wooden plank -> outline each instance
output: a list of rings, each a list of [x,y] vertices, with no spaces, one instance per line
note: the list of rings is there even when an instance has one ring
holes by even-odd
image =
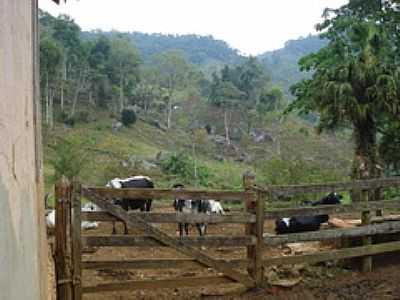
[[[249,275],[254,279],[256,279],[256,244],[247,246],[246,256],[249,261],[249,266],[247,270]],[[245,208],[246,212],[255,215],[256,213],[255,209],[256,207],[257,194],[248,194],[245,198]],[[248,172],[243,175],[243,189],[246,191],[250,191],[255,185],[255,175]],[[256,236],[256,224],[245,224],[245,235],[251,235]]]
[[[268,186],[268,190],[262,190],[265,192],[271,193],[272,196],[292,196],[300,194],[309,193],[328,193],[334,191],[348,191],[354,189],[359,189],[363,190],[383,188],[394,187],[400,187],[400,177],[388,177],[386,178],[372,179],[366,180],[362,180],[347,182],[339,182],[323,184],[292,185],[282,186]]]
[[[141,218],[147,222],[152,223],[188,223],[192,224],[199,223],[207,223],[211,224],[228,223],[234,224],[249,223],[255,223],[256,219],[254,215],[245,213],[239,214],[214,215],[198,214],[174,213],[155,213],[151,212],[147,213],[143,212],[129,212],[128,215],[134,214],[138,214]],[[108,222],[119,221],[119,219],[110,214],[106,212],[82,212],[82,220],[89,221],[99,221]]]
[[[170,288],[174,289],[178,287],[180,288],[189,287],[202,287],[207,285],[228,284],[233,282],[224,276],[208,276],[206,277],[187,277],[170,279],[158,280],[129,281],[118,283],[110,283],[100,284],[92,286],[83,287],[83,293],[96,293],[103,292],[120,291],[143,290],[150,290],[164,288]]]
[[[82,261],[82,268],[87,270],[100,269],[196,269],[200,268],[203,269],[204,267],[193,259],[136,259],[132,260],[123,260],[115,261],[117,260],[107,261]],[[221,260],[224,264],[237,268],[243,268],[248,266],[248,261],[244,259],[237,259],[233,260]]]
[[[82,243],[84,247],[165,247],[166,245],[150,236],[142,236],[120,235],[115,235],[111,236],[82,236]],[[245,247],[251,245],[255,245],[256,241],[255,236],[210,236],[192,236],[188,237],[186,236],[181,238],[177,237],[169,237],[178,243],[184,243],[191,246],[221,247]]]
[[[400,232],[400,222],[389,222],[387,223],[370,225],[366,226],[344,229],[323,230],[312,232],[295,233],[291,234],[283,235],[279,235],[273,236],[269,235],[264,237],[264,241],[266,245],[271,246],[282,245],[280,244],[299,242],[328,240],[341,238],[358,237],[368,235],[387,234]]]
[[[228,200],[243,200],[246,194],[246,192],[240,191],[211,191],[199,190],[157,189],[134,188],[132,189],[117,189],[102,187],[83,187],[82,189],[84,197],[94,191],[98,196],[106,198],[120,197],[141,199],[173,199],[177,198],[184,199],[205,199]],[[254,192],[249,191],[247,193],[254,194]]]
[[[360,257],[370,255],[375,255],[381,253],[385,253],[397,251],[400,251],[400,242],[399,241],[395,242],[392,242],[372,245],[350,248],[341,249],[337,250],[332,250],[310,254],[291,256],[278,257],[270,258],[264,261],[264,266],[269,267],[275,265],[286,265],[304,263],[312,264],[327,261],[349,258]]]
[[[126,222],[128,226],[140,229],[144,231],[158,241],[174,249],[179,252],[195,259],[206,266],[214,269],[222,273],[229,278],[238,282],[249,288],[254,287],[254,282],[248,277],[233,269],[229,266],[216,260],[197,249],[189,245],[180,239],[178,240],[166,234],[160,230],[152,226],[147,223],[137,215],[130,215],[120,207],[105,200],[100,196],[95,193],[90,193],[89,195],[86,193],[95,204]]]
[[[372,258],[371,256],[367,256],[362,259],[362,268],[361,268],[363,272],[371,272],[372,270]],[[362,211],[361,221],[363,226],[366,226],[371,224],[371,215],[370,211],[364,211],[363,213]],[[362,242],[363,246],[367,246],[372,244],[372,237],[370,236],[363,236],[362,238]]]
[[[72,300],[73,295],[72,280],[72,268],[70,259],[71,255],[70,240],[70,216],[71,194],[71,186],[66,178],[64,176],[60,182],[56,184],[55,189],[56,208],[55,229],[55,264],[57,300]]]
[[[82,300],[81,285],[82,287],[81,280],[82,276],[81,263],[82,252],[81,237],[81,201],[80,197],[81,189],[78,183],[73,183],[72,200],[71,228],[72,254],[73,283],[73,300]]]
[[[262,259],[263,261],[264,247],[263,235],[264,229],[264,212],[265,200],[261,192],[257,192],[256,213],[256,222],[255,226],[256,226],[255,230],[256,236],[256,249],[254,265],[255,271],[255,279],[257,287],[261,287],[263,283],[264,279],[264,271],[263,264]]]
[[[285,217],[296,216],[312,215],[329,214],[334,214],[354,212],[360,212],[365,210],[388,209],[400,209],[400,198],[395,200],[387,201],[360,202],[348,205],[329,205],[310,207],[289,208],[285,209],[276,209],[270,210],[265,213],[265,218],[269,219],[273,219]]]

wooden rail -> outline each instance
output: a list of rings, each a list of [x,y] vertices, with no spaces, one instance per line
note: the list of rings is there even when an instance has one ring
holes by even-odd
[[[272,197],[281,196],[292,196],[300,194],[313,193],[328,193],[334,191],[347,191],[355,189],[362,190],[369,190],[381,188],[396,187],[400,187],[400,177],[390,177],[386,178],[383,178],[366,180],[362,180],[346,182],[342,182],[322,184],[293,185],[279,186],[269,186],[260,190],[269,193]]]
[[[240,214],[214,215],[197,214],[175,213],[144,213],[134,212],[128,214],[138,214],[141,218],[147,222],[152,223],[188,223],[192,224],[199,223],[209,223],[213,224],[222,223],[256,223],[256,218],[254,214],[248,214],[244,213]],[[120,221],[119,219],[106,212],[82,212],[82,220],[89,221],[100,221],[107,222]]]
[[[106,261],[82,261],[82,268],[87,270],[100,269],[203,269],[204,267],[193,259],[136,259],[132,260]],[[232,267],[239,268],[245,268],[249,265],[248,260],[244,259],[235,259],[233,260],[219,260],[222,262]]]
[[[135,188],[131,189],[117,189],[101,187],[83,187],[83,196],[90,196],[91,192],[95,192],[98,195],[105,198],[112,198],[117,197],[121,198],[146,199],[175,199],[173,198],[200,200],[203,199],[228,200],[242,200],[249,194],[254,196],[254,191],[216,191],[194,190],[154,189]]]
[[[312,232],[295,233],[291,234],[271,236],[271,235],[264,237],[264,241],[266,245],[271,246],[275,246],[287,243],[315,241],[330,240],[342,238],[352,238],[357,237],[374,235],[381,234],[387,234],[400,232],[400,221],[395,221],[386,223],[370,225],[352,228],[344,229],[323,230]]]
[[[92,286],[83,287],[83,293],[94,293],[105,292],[118,291],[139,290],[137,289],[146,290],[151,290],[163,288],[170,288],[174,289],[177,287],[181,288],[184,287],[191,287],[223,284],[234,283],[229,278],[222,276],[208,276],[206,277],[187,277],[171,279],[157,280],[128,281],[121,283],[110,283],[100,284]]]
[[[166,246],[162,243],[149,236],[132,236],[123,235],[119,236],[86,236],[82,237],[82,243],[84,247],[164,247]],[[218,247],[243,247],[256,244],[256,240],[254,236],[249,235],[247,236],[208,236],[202,237],[194,236],[179,238],[174,237],[174,240],[193,246]]]
[[[273,219],[285,217],[298,216],[310,215],[331,214],[335,214],[355,212],[361,212],[367,210],[390,209],[400,209],[400,199],[396,199],[398,200],[384,201],[364,202],[360,202],[348,205],[330,205],[311,207],[288,208],[282,209],[271,209],[265,213],[265,218],[269,219]]]

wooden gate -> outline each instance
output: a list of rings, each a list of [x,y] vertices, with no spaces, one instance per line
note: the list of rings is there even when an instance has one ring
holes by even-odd
[[[78,184],[69,185],[66,181],[56,187],[57,200],[57,240],[56,244],[57,284],[58,299],[81,299],[83,293],[94,293],[108,291],[184,287],[190,287],[231,283],[239,283],[246,289],[263,286],[263,267],[262,263],[264,215],[264,199],[259,198],[261,194],[253,190],[254,177],[244,176],[244,191],[209,191],[187,190],[153,189],[116,189],[92,187],[83,187]],[[163,199],[169,198],[234,200],[245,201],[246,213],[228,215],[196,215],[173,213],[129,213],[118,206],[113,204],[110,200],[115,197]],[[216,276],[180,278],[173,279],[145,281],[141,280],[85,286],[82,282],[82,269],[119,268],[149,267],[160,268],[177,267],[177,264],[183,266],[191,266],[211,268],[220,274]],[[111,261],[82,261],[82,247],[117,246],[140,246],[156,246],[169,247],[186,256],[186,259],[156,260]],[[209,223],[245,223],[244,235],[238,236],[215,236],[178,238],[168,235],[151,224],[168,222]],[[140,229],[147,236],[81,236],[81,220],[100,221],[124,221],[131,228]],[[197,246],[247,247],[247,259],[231,260],[215,259],[203,251]],[[104,212],[89,213],[81,212],[81,196],[99,206]]]

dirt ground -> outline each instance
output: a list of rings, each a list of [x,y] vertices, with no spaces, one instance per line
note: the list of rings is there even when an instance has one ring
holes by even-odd
[[[84,295],[83,299],[87,300],[160,299],[277,299],[299,299],[304,300],[311,299],[400,299],[400,281],[399,268],[400,256],[395,256],[387,259],[384,267],[374,269],[373,273],[363,274],[353,270],[347,270],[332,264],[325,264],[317,266],[290,266],[265,270],[265,275],[272,283],[276,282],[280,285],[271,285],[265,290],[252,291],[243,293],[239,284],[230,284],[214,286],[206,286],[198,288],[182,288],[151,290],[97,293]],[[98,284],[126,281],[131,280],[154,280],[186,277],[218,275],[214,270],[206,269],[135,270],[84,270],[83,275],[83,286],[90,286]],[[155,247],[151,248],[129,247],[105,247],[97,249],[94,253],[84,255],[82,260],[102,260],[166,258],[185,258],[170,248]],[[289,247],[266,249],[264,255],[266,257],[288,255],[319,251],[332,247],[332,245],[312,242],[302,245],[293,245]],[[205,248],[206,253],[216,258],[234,259],[245,258],[246,251],[244,247],[235,248]],[[225,224],[223,225],[208,225],[208,235],[244,235],[244,228],[243,224]],[[83,233],[89,235],[110,235],[112,227],[110,223],[101,223],[98,229]],[[162,224],[157,227],[171,235],[177,235],[175,224]],[[272,233],[273,222],[266,222],[265,231]],[[157,208],[155,212],[167,212],[170,208]],[[195,227],[191,227],[191,235],[196,234]],[[292,287],[282,287],[282,285],[292,285],[290,282],[294,283]],[[131,230],[130,234],[141,234]],[[122,225],[117,228],[122,232]],[[289,284],[284,284],[287,279]]]

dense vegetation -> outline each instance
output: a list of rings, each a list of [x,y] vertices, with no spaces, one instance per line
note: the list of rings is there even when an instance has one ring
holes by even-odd
[[[337,10],[325,10],[325,22],[318,25],[318,30],[323,31],[322,36],[329,41],[328,45],[320,50],[301,59],[300,65],[303,70],[312,72],[312,78],[304,80],[293,86],[292,91],[298,99],[291,105],[291,109],[297,109],[304,113],[317,110],[320,114],[319,130],[329,130],[346,127],[352,128],[355,144],[355,149],[352,172],[352,178],[357,179],[375,178],[381,176],[383,168],[377,147],[381,147],[381,153],[385,155],[389,152],[387,140],[389,136],[394,142],[396,135],[393,130],[397,128],[400,109],[400,55],[399,48],[400,36],[396,24],[400,16],[397,1],[387,1],[383,2],[374,0],[362,1],[354,0]]]
[[[189,185],[240,189],[242,173],[248,169],[254,170],[260,183],[287,184],[344,180],[350,175],[352,146],[350,133],[355,131],[356,155],[372,148],[378,165],[378,154],[385,160],[385,169],[394,171],[399,167],[397,146],[390,142],[399,139],[396,120],[398,92],[398,58],[392,47],[398,40],[394,29],[376,22],[376,9],[369,10],[358,21],[353,12],[362,14],[362,10],[345,7],[328,17],[322,26],[324,41],[314,37],[288,42],[284,49],[256,57],[243,57],[225,43],[209,37],[109,32],[83,33],[75,22],[67,16],[53,17],[42,11],[40,15],[41,90],[44,113],[45,171],[48,185],[62,174],[72,177],[79,176],[86,182],[103,185],[110,177],[143,174],[155,177],[158,186],[169,186],[178,180]],[[313,118],[319,121],[320,129],[341,129],[335,132],[317,133],[309,122],[292,114],[281,114],[291,101],[285,89],[297,80],[302,80],[292,88],[296,99],[288,109],[303,113],[313,113]],[[301,67],[306,73],[301,75],[294,67],[300,57],[313,51],[318,51],[301,60]],[[356,87],[366,93],[359,97],[354,92]],[[385,12],[385,18],[396,18],[396,14]],[[375,127],[374,132],[365,131],[372,123]],[[363,124],[358,131],[358,122]]]

